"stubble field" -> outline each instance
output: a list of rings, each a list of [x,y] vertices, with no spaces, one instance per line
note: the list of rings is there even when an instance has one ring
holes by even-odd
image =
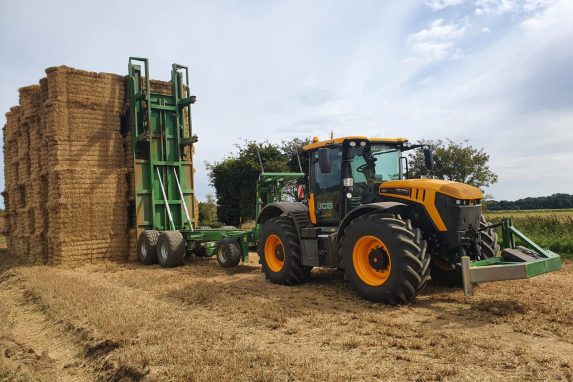
[[[478,380],[487,381],[510,380],[573,380],[573,264],[567,264],[562,271],[529,280],[495,283],[478,287],[474,297],[464,297],[461,291],[430,286],[410,305],[393,307],[369,303],[355,296],[338,271],[314,270],[311,283],[293,287],[276,286],[266,282],[252,253],[250,263],[229,271],[221,269],[214,259],[194,259],[183,267],[171,269],[135,264],[110,263],[72,268],[37,266],[18,266],[8,253],[1,251],[0,296],[0,379],[45,381],[136,380],[266,381],[347,380]]]

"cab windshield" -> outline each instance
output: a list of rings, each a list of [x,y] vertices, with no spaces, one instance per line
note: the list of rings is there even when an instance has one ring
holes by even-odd
[[[371,145],[351,147],[349,152],[350,168],[350,175],[353,179],[355,184],[370,184],[390,180],[396,180],[400,179],[399,163],[400,151],[394,146],[379,144],[371,144]]]

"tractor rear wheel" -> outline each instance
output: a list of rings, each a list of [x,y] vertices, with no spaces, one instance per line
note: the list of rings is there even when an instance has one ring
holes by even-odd
[[[340,250],[346,279],[349,279],[352,287],[356,292],[368,300],[390,304],[405,303],[415,297],[424,287],[429,277],[430,254],[426,252],[427,243],[421,238],[421,233],[419,229],[413,228],[409,220],[404,220],[398,216],[375,213],[360,216],[350,223],[343,233]]]
[[[149,265],[153,264],[157,262],[157,256],[156,249],[157,243],[159,236],[159,232],[155,230],[144,230],[140,235],[137,242],[137,255],[140,262],[145,265]]]
[[[265,274],[267,279],[276,284],[289,285],[299,284],[305,281],[309,278],[312,267],[303,265],[300,247],[300,241],[296,229],[292,220],[286,217],[278,217],[267,220],[264,224],[259,237],[258,252],[262,269]]]
[[[433,258],[431,266],[431,279],[433,284],[452,287],[462,287],[463,283],[460,263],[453,264],[443,260]],[[479,257],[472,260],[482,260],[496,256],[500,249],[498,242],[497,244],[498,234],[491,228],[490,228],[480,232],[481,242],[479,243],[480,253]],[[480,221],[480,228],[485,228],[488,224],[482,214]]]
[[[230,268],[234,267],[238,265],[241,259],[241,247],[237,239],[227,238],[223,238],[217,243],[216,252],[217,261],[222,268]]]
[[[183,264],[183,260],[186,253],[186,243],[182,235],[179,231],[164,231],[160,233],[157,243],[157,258],[161,266],[169,268],[178,266]]]

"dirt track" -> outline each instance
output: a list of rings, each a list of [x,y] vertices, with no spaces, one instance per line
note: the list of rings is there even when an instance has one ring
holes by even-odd
[[[168,270],[131,264],[90,265],[74,269],[39,266],[18,267],[5,252],[0,252],[2,266],[0,284],[0,378],[23,380],[207,380],[250,380],[275,381],[318,380],[573,380],[573,263],[560,272],[526,281],[500,283],[481,286],[474,297],[465,298],[460,291],[430,287],[410,305],[395,307],[371,304],[356,297],[337,271],[315,271],[310,284],[294,287],[282,287],[268,284],[255,263],[224,272],[212,259],[194,259],[187,266]]]

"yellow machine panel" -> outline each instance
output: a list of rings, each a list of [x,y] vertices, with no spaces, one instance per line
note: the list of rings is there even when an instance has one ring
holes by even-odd
[[[460,200],[468,201],[468,204],[474,204],[484,197],[479,188],[465,184],[449,181],[434,179],[411,179],[409,180],[404,180],[388,181],[381,184],[379,190],[379,195],[413,201],[423,205],[439,231],[447,231],[446,227],[435,205],[435,201],[436,193],[439,192]]]

